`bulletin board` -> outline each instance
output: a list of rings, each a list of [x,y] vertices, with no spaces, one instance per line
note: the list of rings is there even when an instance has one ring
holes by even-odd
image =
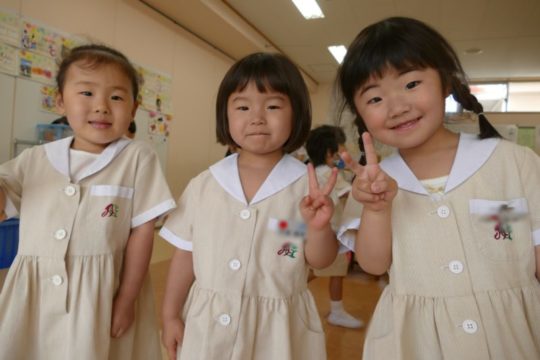
[[[48,124],[60,116],[55,109],[54,103],[56,92],[54,80],[57,72],[57,65],[61,61],[62,55],[74,47],[85,43],[85,40],[26,18],[20,17],[16,13],[0,8],[0,162],[4,162],[17,155],[26,147],[37,143],[36,125],[44,123]],[[139,108],[134,119],[137,125],[136,139],[148,142],[156,149],[163,169],[165,170],[167,154],[167,144],[169,133],[169,124],[172,119],[171,92],[172,76],[138,64],[134,64],[140,78]]]

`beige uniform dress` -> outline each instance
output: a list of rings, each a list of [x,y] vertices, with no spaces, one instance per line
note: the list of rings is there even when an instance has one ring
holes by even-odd
[[[392,264],[389,272],[390,282],[383,292],[375,311],[366,337],[363,360],[434,360],[445,359],[540,360],[540,285],[535,276],[535,262],[534,245],[540,245],[540,158],[529,149],[498,139],[479,140],[473,135],[461,134],[457,154],[442,195],[429,195],[398,154],[381,161],[383,171],[398,181],[399,191],[392,206]],[[361,205],[350,196],[338,238],[349,247],[353,247],[355,231],[360,225]]]
[[[124,250],[131,229],[163,214],[175,206],[154,151],[148,144],[121,139],[108,146],[88,169],[87,174],[78,182],[71,182],[69,167],[69,149],[72,137],[43,145],[25,151],[18,157],[0,166],[0,184],[20,214],[20,239],[18,253],[10,269],[0,296],[0,359],[88,360],[115,359],[157,359],[161,357],[153,297],[148,277],[145,282],[136,304],[135,322],[120,339],[110,339],[110,328],[113,298],[119,285]]]
[[[240,182],[237,166],[237,155],[234,154],[213,165],[190,182],[180,199],[178,208],[170,215],[160,233],[166,239],[179,248],[192,252],[195,280],[184,308],[185,333],[182,345],[178,352],[178,359],[293,360],[309,360],[326,359],[324,334],[315,303],[307,286],[308,267],[304,255],[304,237],[305,229],[299,209],[299,202],[307,192],[307,178],[304,164],[286,154],[274,168],[250,203],[246,202]]]
[[[336,184],[330,195],[334,204],[334,214],[332,218],[332,226],[336,232],[340,224],[345,202],[345,196],[351,191],[351,185],[346,181],[341,172],[338,172]],[[332,264],[326,268],[322,269],[313,269],[314,275],[318,277],[331,277],[329,276],[343,277],[347,275],[349,263],[349,258],[347,252],[340,252]],[[326,165],[321,165],[316,167],[316,173],[319,184],[325,184],[328,180],[332,172],[332,168]]]

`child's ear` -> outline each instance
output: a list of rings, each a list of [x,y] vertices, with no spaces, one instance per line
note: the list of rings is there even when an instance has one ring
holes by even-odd
[[[56,108],[59,112],[61,115],[65,115],[65,111],[63,99],[61,94],[57,94],[55,102]]]

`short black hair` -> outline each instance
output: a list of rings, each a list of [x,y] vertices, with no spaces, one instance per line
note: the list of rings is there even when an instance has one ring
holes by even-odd
[[[139,91],[139,77],[137,72],[126,56],[117,50],[107,46],[98,44],[90,44],[76,47],[69,51],[63,59],[60,65],[56,78],[59,93],[62,94],[64,89],[67,73],[70,66],[76,62],[82,62],[81,66],[93,69],[103,65],[115,65],[119,67],[129,79],[132,85],[133,99],[137,102]]]
[[[290,137],[283,146],[284,152],[290,153],[302,146],[307,138],[311,124],[311,104],[307,87],[299,70],[290,59],[283,55],[275,53],[266,53],[260,52],[246,56],[234,64],[226,74],[219,87],[216,104],[216,135],[218,143],[239,147],[230,136],[227,108],[228,99],[232,93],[243,90],[250,82],[254,82],[258,90],[263,93],[269,90],[275,91],[288,96],[292,107],[292,129]]]
[[[345,144],[346,138],[344,131],[340,127],[327,125],[322,125],[310,131],[305,147],[310,160],[315,167],[326,163],[326,157],[328,152],[334,154],[338,151],[339,145]]]
[[[131,121],[131,122],[128,128],[128,132],[132,134],[135,134],[137,130],[137,127],[135,121]]]

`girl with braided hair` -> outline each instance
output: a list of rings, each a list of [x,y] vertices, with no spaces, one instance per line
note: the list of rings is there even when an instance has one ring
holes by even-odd
[[[540,359],[540,232],[540,158],[529,149],[503,140],[483,114],[482,106],[470,92],[464,72],[455,51],[437,31],[416,19],[396,17],[377,22],[361,31],[351,45],[338,74],[337,80],[345,105],[355,113],[363,159],[359,165],[345,153],[341,156],[356,175],[338,233],[339,240],[355,252],[361,267],[374,274],[389,273],[389,284],[382,294],[369,327],[364,348],[364,359],[494,359]],[[480,131],[478,136],[451,132],[444,127],[445,99],[449,94],[466,109],[478,114]],[[395,154],[378,163],[371,138],[398,149]]]

